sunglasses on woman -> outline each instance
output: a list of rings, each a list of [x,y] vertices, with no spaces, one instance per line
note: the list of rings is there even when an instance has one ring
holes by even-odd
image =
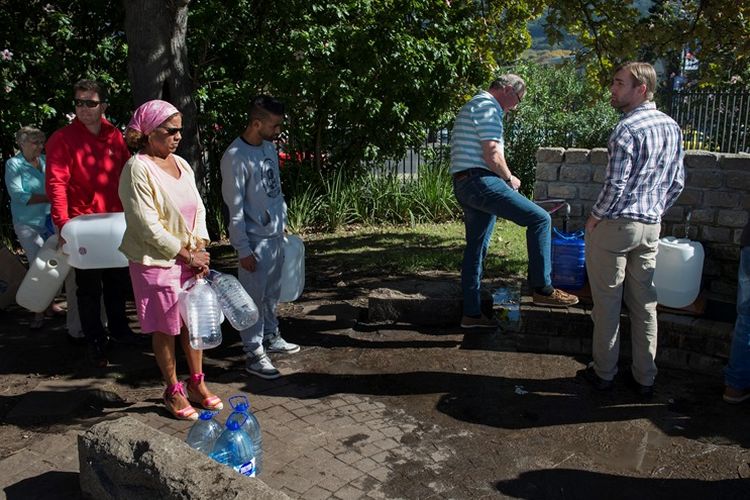
[[[183,128],[181,127],[158,127],[166,131],[167,135],[172,136],[182,132]]]

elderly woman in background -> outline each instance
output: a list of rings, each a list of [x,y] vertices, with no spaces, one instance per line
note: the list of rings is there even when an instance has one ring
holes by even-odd
[[[5,180],[10,199],[13,226],[19,241],[25,252],[29,263],[33,262],[44,241],[52,234],[47,225],[47,218],[50,212],[50,206],[45,190],[45,157],[42,153],[46,136],[41,130],[27,126],[21,128],[16,134],[16,141],[21,152],[6,161]],[[43,325],[44,313],[36,313],[30,324],[30,328],[37,329]],[[51,313],[60,311],[56,308],[47,310]]]
[[[178,295],[183,284],[190,278],[207,274],[210,257],[204,249],[209,240],[206,226],[205,209],[197,189],[193,172],[185,160],[174,154],[181,139],[182,115],[175,107],[165,101],[153,100],[139,106],[129,124],[125,136],[127,144],[139,152],[126,163],[120,179],[119,194],[123,204],[127,226],[120,249],[128,258],[138,316],[143,333],[150,333],[156,360],[167,386],[164,395],[165,407],[179,420],[195,420],[199,416],[191,402],[211,410],[221,410],[224,403],[206,387],[202,370],[202,351],[191,348],[186,327],[182,322],[178,306]],[[186,391],[176,374],[175,337],[179,337],[182,349],[186,356],[190,373]]]

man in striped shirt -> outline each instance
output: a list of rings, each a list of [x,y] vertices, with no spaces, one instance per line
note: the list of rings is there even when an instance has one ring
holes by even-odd
[[[609,160],[604,185],[586,223],[586,265],[594,303],[592,318],[594,325],[592,354],[594,362],[578,373],[600,390],[609,389],[618,370],[620,310],[623,296],[629,312],[632,349],[632,366],[625,372],[626,382],[642,396],[651,397],[657,369],[654,361],[657,347],[657,300],[653,277],[662,215],[676,200],[684,186],[682,134],[676,122],[656,108],[652,100],[656,85],[656,73],[650,63],[630,62],[617,68],[611,86],[611,105],[623,113],[608,142]]]
[[[488,91],[481,91],[462,107],[455,121],[451,139],[451,170],[455,196],[463,208],[466,240],[462,270],[463,309],[462,328],[487,328],[498,327],[494,319],[483,315],[480,309],[480,284],[484,261],[489,245],[496,218],[501,217],[527,228],[528,274],[535,304],[558,307],[572,305],[578,302],[578,297],[551,287],[551,218],[547,212],[518,192],[521,182],[513,175],[504,157],[503,117],[505,112],[515,109],[521,102],[526,91],[526,84],[518,75],[506,74],[493,81]]]

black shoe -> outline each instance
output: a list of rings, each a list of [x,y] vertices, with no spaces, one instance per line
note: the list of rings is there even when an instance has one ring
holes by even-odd
[[[86,344],[86,340],[85,337],[74,337],[66,333],[66,337],[69,344],[76,346],[81,346]]]
[[[594,388],[600,391],[607,391],[612,389],[613,385],[613,381],[608,381],[603,379],[597,375],[592,365],[590,365],[586,368],[577,371],[576,376],[585,380],[591,384]]]
[[[100,369],[108,367],[108,359],[107,359],[103,342],[95,342],[88,345],[87,355],[87,359],[89,363],[92,367]]]
[[[635,392],[639,396],[644,399],[650,399],[653,395],[653,385],[649,386],[642,385],[633,378],[632,372],[629,367],[624,374],[623,378],[624,378],[625,385]]]

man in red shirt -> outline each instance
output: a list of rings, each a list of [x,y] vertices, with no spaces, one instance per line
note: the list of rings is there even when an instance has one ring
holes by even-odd
[[[120,173],[130,154],[120,131],[103,117],[107,107],[107,90],[95,80],[81,80],[74,85],[75,119],[68,125],[55,132],[46,143],[47,160],[46,189],[50,201],[52,221],[59,230],[72,218],[82,214],[122,212],[123,208],[118,193]],[[101,301],[103,296],[110,334],[113,339],[131,343],[135,336],[129,327],[125,309],[126,293],[130,286],[127,268],[113,269],[76,269],[76,293],[83,332],[89,345],[90,360],[98,367],[107,367],[106,351],[107,337],[101,318]]]

